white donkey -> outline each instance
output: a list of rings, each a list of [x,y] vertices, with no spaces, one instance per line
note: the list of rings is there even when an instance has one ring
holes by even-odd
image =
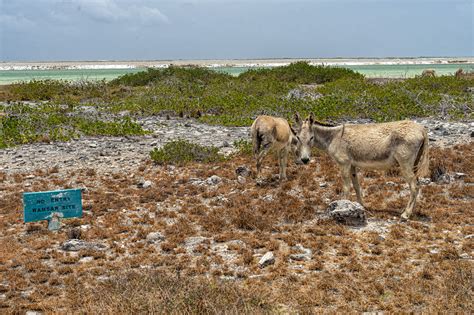
[[[312,145],[325,151],[334,159],[341,169],[343,181],[343,199],[349,198],[351,180],[356,192],[358,202],[363,204],[361,192],[357,176],[357,168],[366,169],[387,169],[398,164],[402,175],[408,183],[411,193],[409,202],[401,217],[405,220],[410,217],[415,206],[419,188],[418,177],[427,175],[429,170],[429,154],[427,130],[423,126],[411,121],[400,121],[384,123],[362,124],[348,124],[336,126],[324,124],[315,121],[311,115],[302,122],[298,114],[294,116],[296,120],[295,128],[291,131],[297,136],[298,142],[297,146],[298,158],[305,164],[309,162]]]
[[[291,128],[287,120],[281,118],[263,115],[257,117],[251,127],[251,134],[253,146],[253,152],[256,159],[257,176],[256,177],[258,182],[261,169],[262,161],[271,148],[277,150],[279,161],[279,171],[280,181],[283,181],[287,179],[286,172],[288,153],[296,148],[296,138],[291,131]]]

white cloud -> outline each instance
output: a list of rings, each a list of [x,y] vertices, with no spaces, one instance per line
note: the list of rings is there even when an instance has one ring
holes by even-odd
[[[134,2],[128,1],[102,0],[72,0],[71,2],[74,6],[76,10],[92,19],[102,22],[112,22],[130,20],[145,24],[160,23],[166,23],[169,21],[166,15],[165,15],[157,8],[142,4],[130,4]]]

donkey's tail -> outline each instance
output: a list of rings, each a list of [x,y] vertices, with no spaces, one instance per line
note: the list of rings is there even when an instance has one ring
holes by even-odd
[[[424,128],[423,131],[423,142],[421,145],[416,158],[414,165],[414,172],[417,177],[424,177],[429,175],[429,140],[426,128]]]

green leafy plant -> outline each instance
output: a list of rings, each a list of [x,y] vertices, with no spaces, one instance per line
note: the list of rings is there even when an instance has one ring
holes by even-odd
[[[223,161],[224,157],[218,152],[218,148],[212,146],[210,147],[197,144],[181,139],[174,140],[167,143],[161,148],[155,148],[150,152],[150,156],[153,161],[159,164],[172,164],[183,165],[192,162],[197,162],[210,163]]]

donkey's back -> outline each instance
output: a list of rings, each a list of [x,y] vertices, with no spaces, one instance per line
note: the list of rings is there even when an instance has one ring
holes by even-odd
[[[400,121],[384,123],[344,125],[341,137],[341,142],[337,147],[343,150],[353,165],[365,168],[388,168],[397,163],[402,163],[406,162],[415,166],[420,162],[421,154],[428,149],[423,146],[427,143],[427,132],[424,127],[414,122],[405,120],[407,121]]]

